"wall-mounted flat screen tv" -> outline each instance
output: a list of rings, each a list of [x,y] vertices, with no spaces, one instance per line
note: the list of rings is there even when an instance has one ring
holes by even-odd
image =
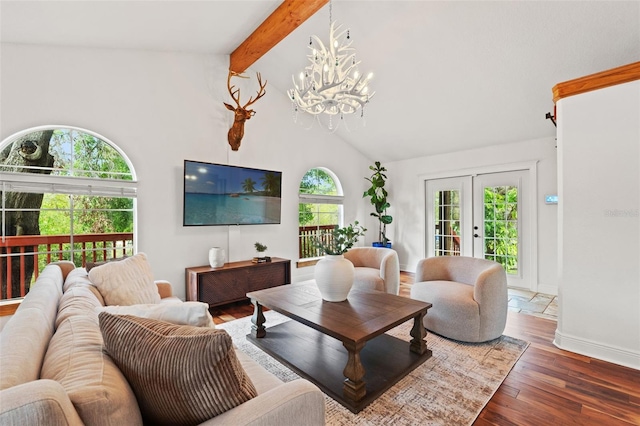
[[[282,172],[227,165],[184,160],[184,187],[183,226],[236,225],[281,224],[281,184]]]

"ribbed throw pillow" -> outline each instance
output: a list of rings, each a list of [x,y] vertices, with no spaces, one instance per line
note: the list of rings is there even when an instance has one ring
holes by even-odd
[[[171,324],[166,322],[127,315],[114,315],[101,311],[99,320],[106,350],[127,379],[136,396],[145,424],[170,425],[180,424],[185,425],[198,424],[245,402],[257,395],[256,389],[237,358],[230,336],[224,330]]]

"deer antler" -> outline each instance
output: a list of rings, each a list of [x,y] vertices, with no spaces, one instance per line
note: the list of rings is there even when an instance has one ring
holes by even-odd
[[[233,90],[235,86],[232,86],[230,83],[232,77],[248,78],[250,77],[245,76],[240,73],[234,72],[236,71],[229,70],[228,76],[227,83],[228,90],[232,98],[235,102],[238,107],[240,107],[240,89]]]
[[[262,82],[260,73],[256,73],[259,86],[260,86],[259,90],[257,92],[257,97],[254,99],[251,97],[248,102],[244,105],[244,108],[246,108],[255,102],[259,99],[266,94],[266,90],[265,90],[267,82],[265,79],[264,85]]]

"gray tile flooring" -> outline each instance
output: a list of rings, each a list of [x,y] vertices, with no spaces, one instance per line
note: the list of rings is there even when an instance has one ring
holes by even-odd
[[[557,321],[557,296],[540,293],[514,288],[508,288],[508,295],[509,300],[508,305],[508,309],[512,311],[536,316]]]

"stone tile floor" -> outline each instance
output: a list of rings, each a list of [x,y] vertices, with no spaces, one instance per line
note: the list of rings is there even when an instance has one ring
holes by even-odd
[[[508,288],[508,295],[509,300],[507,308],[511,311],[526,314],[557,321],[557,296],[534,292],[523,289],[513,288]]]

